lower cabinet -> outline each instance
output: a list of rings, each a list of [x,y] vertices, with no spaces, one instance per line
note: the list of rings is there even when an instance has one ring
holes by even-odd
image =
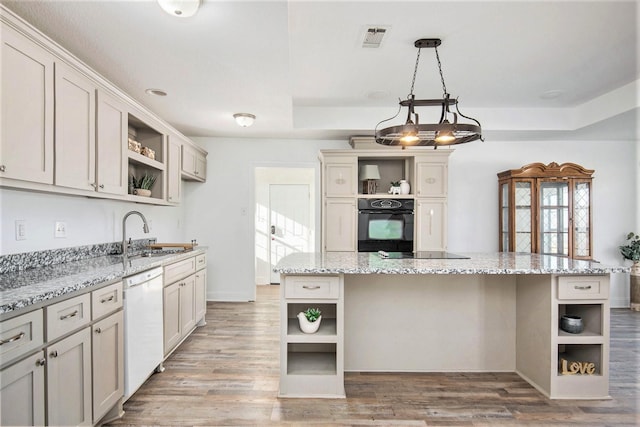
[[[92,425],[91,386],[91,335],[90,328],[86,328],[46,348],[48,360],[46,383],[47,397],[47,425]]]
[[[92,348],[93,364],[92,369],[93,377],[93,419],[96,423],[113,407],[124,394],[124,313],[120,311],[94,324],[92,331]]]
[[[357,225],[356,220],[357,214],[356,203],[354,199],[350,198],[331,198],[325,200],[323,219],[323,231],[324,251],[347,251],[352,252],[357,250]]]
[[[196,324],[195,309],[195,274],[193,274],[180,281],[164,287],[164,351],[166,357],[175,347],[179,343],[194,329]]]
[[[195,321],[202,321],[206,314],[206,282],[206,270],[203,269],[197,272],[195,276]]]
[[[46,360],[42,351],[40,351],[11,366],[0,371],[0,394],[1,398],[0,415],[0,425],[7,426],[16,425],[45,425],[45,368]]]
[[[415,228],[416,232],[415,251],[445,251],[447,248],[447,201],[443,198],[420,198],[416,200]]]

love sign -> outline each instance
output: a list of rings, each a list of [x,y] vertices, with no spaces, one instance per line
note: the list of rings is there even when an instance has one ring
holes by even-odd
[[[560,359],[561,363],[561,375],[573,375],[578,374],[585,375],[583,374],[593,375],[595,372],[595,363],[591,362],[569,362],[565,359]]]

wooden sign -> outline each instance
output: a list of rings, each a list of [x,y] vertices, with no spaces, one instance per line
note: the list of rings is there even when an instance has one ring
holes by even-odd
[[[585,375],[583,374],[593,375],[595,372],[595,363],[591,362],[569,362],[565,359],[560,359],[561,363],[561,375],[573,375],[578,374]]]

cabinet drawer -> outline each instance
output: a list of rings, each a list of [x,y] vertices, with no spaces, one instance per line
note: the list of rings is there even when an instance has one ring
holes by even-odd
[[[285,298],[312,299],[335,299],[339,298],[339,277],[331,276],[326,277],[310,276],[294,276],[285,278]]]
[[[42,345],[43,341],[43,317],[42,308],[4,321],[0,323],[0,365],[10,360],[20,356]]]
[[[91,295],[88,293],[46,307],[47,341],[51,341],[65,334],[88,324],[91,321],[90,308]]]
[[[609,283],[607,277],[595,276],[580,276],[572,277],[568,276],[558,277],[558,299],[607,299],[609,296]]]
[[[123,285],[121,281],[94,291],[91,293],[92,307],[92,318],[95,320],[105,315],[117,310],[123,306]]]
[[[196,255],[196,270],[200,270],[206,267],[207,263],[206,256],[206,254]]]
[[[196,269],[195,266],[196,264],[195,257],[191,257],[191,258],[184,260],[168,265],[164,267],[164,282],[165,286],[190,275],[194,273]]]

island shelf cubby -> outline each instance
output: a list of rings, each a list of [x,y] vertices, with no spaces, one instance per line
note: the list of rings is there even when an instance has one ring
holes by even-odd
[[[564,331],[558,327],[558,341],[564,343],[574,343],[584,339],[603,336],[603,309],[602,304],[558,304],[558,316],[559,320],[563,315],[568,315],[579,316],[582,320],[584,324],[584,328],[583,332],[576,334]]]
[[[337,320],[336,318],[337,304],[328,304],[298,303],[291,303],[287,305],[288,316],[287,327],[287,333],[289,342],[314,342],[318,341],[327,342],[336,342],[337,338]],[[321,310],[322,319],[318,331],[312,334],[306,334],[300,330],[297,314],[311,307]]]

